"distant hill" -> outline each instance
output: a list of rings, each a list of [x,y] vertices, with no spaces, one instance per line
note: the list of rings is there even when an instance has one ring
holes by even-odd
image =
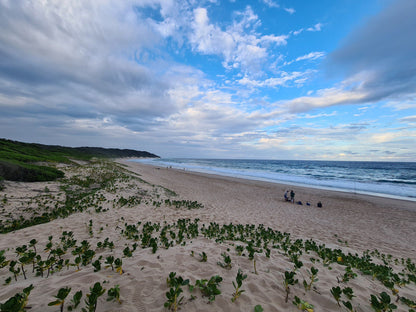
[[[52,145],[47,145],[32,143],[26,143],[4,139],[0,139],[0,180],[25,181],[31,182],[38,181],[50,181],[63,176],[63,172],[50,166],[40,165],[38,163],[69,163],[70,159],[89,160],[94,157],[101,158],[122,158],[126,157],[149,158],[160,158],[156,155],[145,151],[140,151],[128,149],[103,148],[97,147],[79,147],[75,148]]]

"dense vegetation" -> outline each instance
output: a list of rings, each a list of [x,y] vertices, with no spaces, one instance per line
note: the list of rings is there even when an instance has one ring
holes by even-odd
[[[0,139],[0,184],[3,179],[7,180],[31,182],[40,181],[49,181],[63,177],[64,173],[51,165],[58,163],[70,163],[70,159],[89,160],[94,157],[107,158],[134,157],[159,157],[155,155],[144,151],[139,151],[127,149],[110,149],[94,147],[82,147],[76,148],[57,146],[25,143],[3,139]]]

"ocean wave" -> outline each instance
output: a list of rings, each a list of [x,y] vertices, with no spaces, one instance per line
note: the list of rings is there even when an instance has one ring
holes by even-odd
[[[142,162],[150,162],[154,164],[200,172],[207,173],[287,184],[342,191],[375,195],[387,197],[408,199],[416,197],[416,180],[410,172],[416,172],[416,163],[391,163],[369,162],[291,161],[262,160],[198,159],[167,159],[138,160]]]

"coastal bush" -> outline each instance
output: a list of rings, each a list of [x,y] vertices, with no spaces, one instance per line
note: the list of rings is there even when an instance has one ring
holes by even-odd
[[[53,167],[41,166],[23,163],[19,163],[14,161],[10,161],[0,160],[0,175],[6,180],[28,182],[47,181],[51,181],[55,180],[64,176],[63,172]]]

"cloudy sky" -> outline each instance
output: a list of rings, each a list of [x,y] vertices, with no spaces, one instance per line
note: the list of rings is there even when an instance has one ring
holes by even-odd
[[[0,0],[0,137],[28,142],[74,146],[99,146],[146,150],[164,157],[304,159],[416,161],[416,0],[321,0],[317,1],[303,0],[125,0],[121,1],[99,0]]]

